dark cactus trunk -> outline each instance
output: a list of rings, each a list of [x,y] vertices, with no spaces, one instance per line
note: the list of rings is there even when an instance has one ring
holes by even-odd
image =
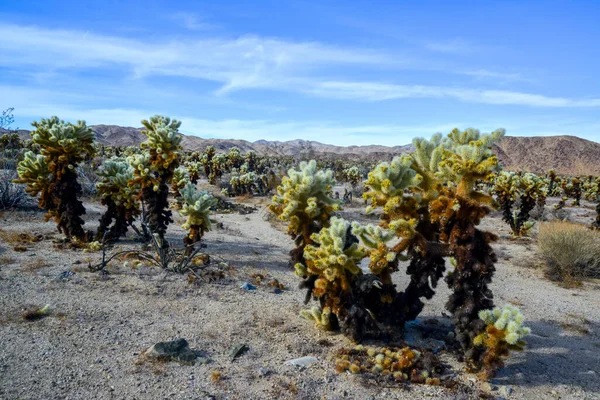
[[[69,238],[74,237],[83,241],[86,235],[83,226],[84,222],[81,216],[85,214],[85,209],[82,203],[78,198],[82,191],[81,186],[77,181],[77,174],[74,169],[64,168],[62,173],[54,175],[54,181],[50,183],[49,193],[53,193],[55,207],[55,219],[57,223],[58,230]]]
[[[481,310],[493,308],[493,295],[488,286],[495,270],[494,264],[497,259],[489,243],[495,239],[494,235],[479,230],[470,222],[456,224],[451,231],[449,239],[450,249],[456,260],[456,269],[446,277],[446,281],[453,292],[446,305],[446,309],[452,313],[452,320],[455,325],[456,337],[464,353],[469,368],[473,370],[480,370],[485,347],[473,345],[473,339],[485,330],[485,322],[479,318],[478,314]]]

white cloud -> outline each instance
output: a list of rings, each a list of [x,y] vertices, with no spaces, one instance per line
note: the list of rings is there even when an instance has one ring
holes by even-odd
[[[512,91],[457,88],[438,86],[414,85],[399,85],[383,83],[361,82],[328,81],[320,83],[306,92],[320,96],[341,99],[379,101],[407,98],[450,98],[468,102],[488,104],[507,105],[515,105],[539,107],[600,107],[600,98],[580,99],[575,99],[560,97],[553,97]]]
[[[213,38],[209,39],[163,40],[144,41],[71,30],[57,30],[0,23],[0,51],[4,55],[0,60],[0,65],[11,68],[20,66],[44,69],[86,69],[98,67],[109,68],[125,66],[139,77],[150,75],[180,76],[203,79],[223,83],[223,91],[249,87],[275,87],[285,80],[308,75],[309,72],[326,66],[387,64],[395,62],[387,56],[370,50],[360,49],[349,49],[312,42],[292,42],[255,36],[244,36],[234,39]]]
[[[200,30],[207,30],[212,29],[216,27],[216,25],[207,22],[202,18],[200,18],[197,14],[189,12],[176,12],[170,16],[173,21],[181,23],[186,29],[195,31]]]
[[[221,95],[244,89],[267,89],[309,94],[326,98],[362,101],[382,101],[407,98],[453,99],[474,103],[544,107],[600,107],[600,98],[573,98],[548,96],[518,91],[423,85],[402,85],[385,82],[363,82],[326,79],[325,74],[344,75],[344,70],[354,67],[371,68],[369,73],[376,74],[383,69],[405,68],[403,59],[379,51],[331,46],[316,42],[296,42],[253,36],[244,36],[233,39],[220,38],[172,40],[131,39],[70,30],[59,30],[0,23],[0,54],[0,65],[12,71],[19,69],[40,77],[50,76],[58,71],[89,70],[94,68],[125,69],[139,78],[151,75],[176,76],[212,81],[221,86],[214,93]],[[457,73],[480,77],[506,78],[507,74],[501,74],[481,69],[458,71]],[[118,79],[113,86],[113,92],[120,89]],[[450,41],[450,45],[457,46],[463,43]],[[106,88],[99,88],[99,92],[106,92]],[[39,86],[48,87],[42,81]],[[172,92],[163,96],[174,96]]]

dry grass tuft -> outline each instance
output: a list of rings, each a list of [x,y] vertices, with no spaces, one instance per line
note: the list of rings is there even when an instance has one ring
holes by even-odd
[[[575,333],[579,335],[588,335],[592,333],[591,328],[591,323],[588,319],[581,315],[571,314],[566,314],[566,320],[559,324],[562,328],[568,331]]]
[[[554,221],[541,224],[538,235],[539,250],[546,260],[547,268],[547,274],[549,278],[567,284],[571,284],[587,277],[600,277],[600,232],[591,230],[582,225],[561,221]]]
[[[17,260],[13,257],[9,256],[0,256],[0,265],[6,265],[14,263]]]
[[[33,273],[38,270],[47,267],[51,266],[52,265],[43,258],[36,258],[25,262],[21,264],[22,269]]]
[[[37,234],[31,235],[27,233],[22,233],[0,229],[0,239],[5,242],[15,245],[18,244],[23,245],[23,244],[39,242],[43,239],[43,235]]]

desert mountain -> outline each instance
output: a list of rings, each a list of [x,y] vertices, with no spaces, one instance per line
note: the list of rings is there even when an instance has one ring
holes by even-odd
[[[553,169],[559,174],[576,175],[600,175],[600,143],[595,142],[572,136],[526,137],[507,136],[494,148],[502,166],[507,169],[540,173]],[[395,155],[412,150],[412,145],[394,146],[371,145],[367,146],[338,146],[303,140],[279,141],[258,140],[254,142],[230,139],[205,139],[190,135],[184,135],[182,143],[185,149],[201,151],[208,146],[213,146],[221,152],[237,146],[243,152],[253,150],[260,154],[268,154],[306,157],[312,154],[319,154],[333,157],[341,155],[349,159],[388,159]],[[96,125],[90,126],[96,135],[98,142],[108,145],[125,146],[136,146],[146,139],[141,128],[125,127],[110,125]],[[18,133],[24,138],[29,138],[29,131],[19,129]]]

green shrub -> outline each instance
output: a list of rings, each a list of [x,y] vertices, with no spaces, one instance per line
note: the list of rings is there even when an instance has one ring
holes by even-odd
[[[547,274],[552,279],[567,283],[587,277],[600,277],[600,232],[592,230],[582,225],[560,221],[555,221],[541,224],[538,236],[539,250],[546,260],[547,264]]]

